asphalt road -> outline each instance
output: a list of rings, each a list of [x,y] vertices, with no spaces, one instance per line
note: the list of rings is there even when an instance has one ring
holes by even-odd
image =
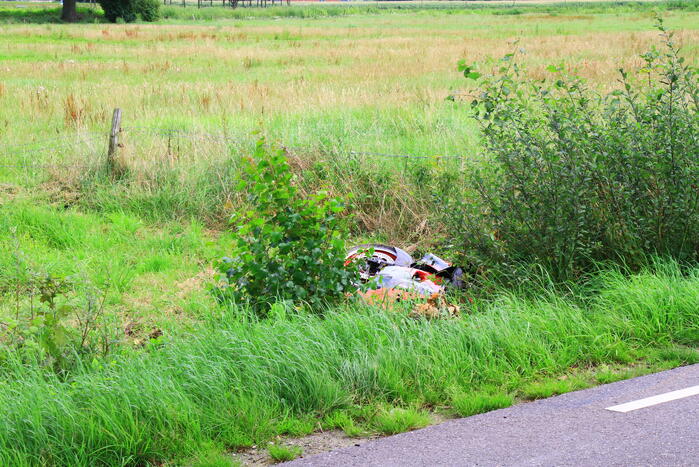
[[[294,466],[435,466],[490,465],[559,466],[564,465],[587,466],[612,465],[699,466],[699,364],[567,394],[432,426],[424,429],[363,443],[357,446],[299,459],[286,465]],[[662,398],[674,400],[658,403],[657,399],[618,408],[627,412],[612,411],[611,407],[679,390],[685,390]]]

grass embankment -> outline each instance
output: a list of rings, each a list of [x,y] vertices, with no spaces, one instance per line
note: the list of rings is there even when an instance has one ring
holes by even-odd
[[[239,311],[219,308],[205,291],[211,261],[226,254],[229,237],[205,230],[227,218],[239,198],[232,184],[241,155],[247,155],[253,129],[262,128],[268,139],[292,146],[291,163],[305,189],[329,188],[334,193],[353,193],[359,232],[376,240],[431,243],[442,233],[427,221],[442,208],[437,198],[459,182],[453,175],[469,161],[372,159],[351,154],[351,150],[420,154],[474,154],[479,148],[478,134],[465,107],[445,97],[470,90],[453,67],[459,58],[484,62],[513,50],[508,40],[519,37],[528,52],[522,59],[535,76],[544,76],[547,65],[563,61],[600,89],[613,88],[617,67],[638,68],[638,55],[656,41],[649,9],[614,5],[541,10],[423,11],[316,18],[252,19],[240,23],[221,18],[202,26],[174,17],[168,25],[9,25],[0,30],[0,138],[8,144],[37,143],[17,149],[0,148],[0,319],[2,326],[31,306],[32,271],[75,276],[106,293],[106,311],[123,345],[106,358],[82,358],[66,372],[53,372],[45,362],[18,362],[16,353],[4,353],[0,375],[0,459],[3,464],[139,464],[164,461],[184,463],[219,457],[223,451],[265,442],[278,434],[302,435],[318,428],[340,428],[354,436],[369,432],[389,434],[425,425],[432,410],[466,415],[505,406],[521,398],[537,398],[696,360],[699,341],[699,271],[665,265],[630,276],[615,272],[602,273],[566,294],[528,283],[520,292],[495,291],[488,301],[479,300],[459,319],[428,322],[351,305],[327,311],[323,317],[293,314],[276,305],[270,320],[254,321]],[[124,108],[121,159],[128,171],[111,179],[84,167],[12,168],[13,163],[104,165],[105,127],[115,106]],[[667,26],[677,30],[689,62],[698,56],[695,1],[667,13]],[[194,136],[158,136],[139,125],[195,130]],[[236,144],[199,134],[199,130],[237,138]],[[58,135],[61,139],[36,152],[42,141]],[[148,336],[154,327],[165,333],[150,343]]]
[[[216,234],[208,231],[196,220],[189,223],[150,224],[134,216],[117,212],[99,215],[53,206],[45,198],[33,198],[31,202],[4,200],[0,197],[0,321],[15,317],[18,308],[25,312],[32,298],[26,287],[36,275],[48,274],[54,277],[72,277],[78,283],[104,292],[106,312],[119,322],[118,328],[130,327],[131,338],[119,332],[124,340],[142,340],[154,329],[161,329],[167,334],[197,322],[216,303],[204,288],[212,280],[211,263],[227,253],[230,237],[228,233]]]
[[[587,386],[591,382],[607,382],[635,374],[610,371],[615,364],[629,365],[644,359],[655,369],[699,361],[698,353],[690,347],[699,344],[699,270],[680,271],[675,265],[665,264],[629,277],[617,272],[603,272],[568,298],[542,291],[540,300],[502,293],[490,303],[476,303],[465,317],[452,320],[425,321],[353,306],[327,311],[324,317],[286,314],[279,308],[274,318],[257,322],[238,312],[210,311],[206,324],[139,351],[125,351],[107,360],[88,362],[65,380],[39,367],[17,363],[11,355],[5,355],[0,392],[0,453],[5,464],[46,463],[79,465],[140,463],[210,456],[211,451],[261,444],[280,433],[305,434],[319,427],[342,428],[354,435],[364,431],[399,432],[426,424],[428,409],[437,407],[463,416],[508,405],[517,397],[536,398]],[[553,381],[572,367],[578,368],[576,377]]]

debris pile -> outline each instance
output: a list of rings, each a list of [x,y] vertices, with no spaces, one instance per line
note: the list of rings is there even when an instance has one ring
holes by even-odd
[[[380,244],[363,244],[351,248],[345,257],[345,267],[356,266],[359,273],[359,280],[356,284],[358,295],[368,304],[390,310],[396,309],[396,303],[409,302],[412,306],[412,314],[432,318],[457,316],[460,312],[459,306],[448,302],[445,293],[447,289],[463,289],[465,285],[464,270],[432,254],[426,254],[417,262],[404,250],[397,247]],[[232,258],[224,257],[221,262],[229,282],[234,271],[235,262]],[[190,285],[187,280],[180,288]],[[189,281],[196,281],[197,276]]]
[[[433,317],[444,315],[454,316],[459,314],[459,306],[447,304],[444,295],[446,288],[460,288],[464,286],[462,269],[447,262],[432,254],[427,254],[415,262],[409,253],[397,247],[379,244],[363,244],[353,248],[346,254],[345,265],[357,264],[363,286],[359,294],[369,304],[383,306],[389,309],[397,302],[406,301],[415,301],[414,313],[424,316]]]

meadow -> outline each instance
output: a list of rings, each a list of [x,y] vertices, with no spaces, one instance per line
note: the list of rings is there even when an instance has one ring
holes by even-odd
[[[332,17],[223,19],[196,22],[179,19],[165,20],[163,24],[5,25],[2,31],[3,141],[26,143],[64,133],[107,129],[113,107],[122,107],[129,125],[223,131],[242,139],[258,129],[286,145],[307,149],[405,152],[430,154],[471,153],[478,147],[477,138],[463,109],[444,101],[450,94],[464,90],[466,83],[455,70],[458,59],[484,63],[513,51],[514,45],[527,51],[525,61],[534,75],[544,75],[547,65],[563,63],[578,70],[582,76],[603,87],[615,86],[618,67],[640,66],[640,55],[656,40],[651,8],[589,13],[585,5],[564,13],[509,14],[507,9],[402,10]],[[697,57],[696,13],[690,8],[665,13],[668,27],[677,31],[689,59]]]
[[[522,59],[534,76],[547,77],[546,67],[564,63],[604,90],[618,86],[618,67],[641,67],[639,55],[657,41],[652,4],[611,6],[604,4],[530,6],[531,13],[499,6],[451,9],[361,9],[354,15],[226,19],[227,9],[183,9],[194,13],[220,11],[221,18],[194,21],[181,17],[163,20],[162,24],[104,25],[8,24],[2,28],[0,82],[2,140],[7,143],[5,161],[29,160],[34,163],[80,165],[76,170],[61,170],[60,185],[72,200],[76,191],[90,191],[81,201],[92,208],[129,210],[143,218],[224,220],[228,215],[221,207],[236,197],[224,183],[233,163],[230,154],[248,151],[258,132],[299,154],[297,167],[308,175],[310,187],[322,182],[334,191],[363,193],[386,200],[381,208],[369,200],[358,209],[364,227],[389,241],[412,242],[421,235],[416,231],[431,210],[423,200],[430,195],[433,166],[448,164],[445,160],[414,161],[353,153],[463,156],[467,161],[480,152],[478,130],[458,99],[473,89],[455,69],[458,59],[481,63],[486,70],[498,58],[519,48],[527,51]],[[111,114],[116,106],[124,110],[123,158],[125,165],[141,170],[142,176],[114,187],[77,180],[71,174],[85,172],[84,165],[101,163]],[[696,3],[658,5],[664,12],[668,27],[675,30],[689,60],[697,57]],[[29,170],[3,170],[2,180],[36,183],[38,174]],[[151,133],[153,128],[193,132],[192,138],[165,138]],[[60,138],[46,150],[42,141]],[[420,183],[402,183],[406,177]]]
[[[235,236],[227,222],[230,215],[246,207],[246,194],[235,187],[236,174],[261,134],[270,144],[285,147],[302,194],[322,188],[337,196],[352,193],[352,241],[385,241],[422,251],[433,250],[448,258],[459,255],[441,218],[440,196],[451,192],[483,150],[482,136],[465,101],[477,89],[456,68],[459,60],[477,64],[482,72],[499,67],[497,59],[515,51],[530,77],[547,79],[552,65],[576,71],[598,93],[621,88],[618,68],[642,68],[641,54],[659,43],[654,17],[658,11],[690,64],[699,59],[699,2],[680,2],[456,5],[378,4],[342,6],[312,5],[250,9],[164,7],[164,18],[155,24],[105,24],[96,9],[82,8],[82,24],[56,24],[53,4],[0,5],[0,359],[0,460],[9,465],[61,465],[230,464],[230,452],[285,436],[300,436],[320,429],[340,429],[353,436],[394,433],[423,426],[435,415],[462,416],[699,360],[699,269],[669,260],[651,260],[642,269],[603,264],[574,282],[554,283],[532,265],[517,285],[486,278],[468,301],[462,297],[462,318],[428,321],[348,302],[317,315],[279,302],[263,320],[241,307],[220,305],[211,293],[214,263],[228,253]],[[117,177],[104,173],[107,138],[113,108],[123,109]],[[60,323],[47,320],[64,309],[70,314]],[[73,337],[82,345],[64,351]],[[19,339],[28,353],[14,352]]]

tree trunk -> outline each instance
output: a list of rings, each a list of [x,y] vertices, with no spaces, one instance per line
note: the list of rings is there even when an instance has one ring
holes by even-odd
[[[77,21],[76,0],[63,0],[63,5],[62,9],[61,20],[67,22],[73,22]]]

